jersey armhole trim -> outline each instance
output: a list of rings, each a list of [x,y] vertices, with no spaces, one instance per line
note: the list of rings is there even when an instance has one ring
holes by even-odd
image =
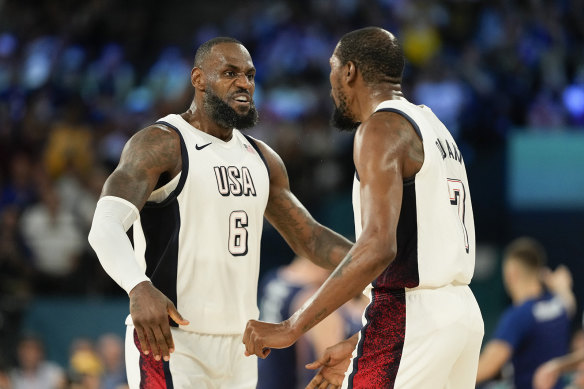
[[[173,125],[165,121],[158,121],[153,124],[161,124],[170,128],[175,131],[178,135],[180,139],[181,155],[181,169],[180,178],[178,183],[176,187],[166,199],[159,203],[151,202],[146,202],[145,207],[154,208],[163,207],[175,200],[182,190],[186,181],[188,175],[189,167],[189,163],[188,152],[186,148],[186,144],[182,135],[180,131]]]
[[[418,125],[408,114],[401,110],[394,108],[382,108],[374,112],[390,112],[398,114],[404,117],[412,126],[422,141],[422,145],[424,139],[422,135],[421,131]],[[413,176],[409,177],[403,179],[404,186],[410,185],[416,180],[414,179],[419,172]]]
[[[395,108],[382,108],[374,112],[389,112],[396,113],[404,117],[412,126],[422,141],[423,141],[423,137],[420,129],[417,123],[407,114],[403,111]]]
[[[253,138],[245,134],[242,134],[250,143],[259,155],[263,162],[266,167],[268,173],[268,177],[270,177],[270,169],[264,156],[256,142]]]

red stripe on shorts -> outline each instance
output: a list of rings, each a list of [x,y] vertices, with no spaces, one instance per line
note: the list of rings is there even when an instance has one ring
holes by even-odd
[[[134,342],[140,353],[139,364],[141,377],[140,384],[140,389],[172,389],[172,382],[165,372],[168,371],[168,363],[163,361],[164,360],[157,361],[151,353],[147,355],[142,353],[136,330],[134,328]]]
[[[349,378],[349,388],[356,389],[393,389],[402,355],[405,333],[406,312],[405,305],[405,293],[403,289],[380,292],[376,292],[375,287],[372,291],[373,299],[365,314],[367,322],[361,331],[361,339],[358,346],[358,354],[353,363],[353,370]]]

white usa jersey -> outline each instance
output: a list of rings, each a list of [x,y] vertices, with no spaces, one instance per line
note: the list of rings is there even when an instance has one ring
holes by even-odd
[[[386,101],[378,105],[376,111],[386,111],[398,113],[410,122],[423,141],[424,161],[420,170],[413,178],[404,180],[402,205],[396,234],[397,244],[396,258],[369,287],[387,289],[414,288],[435,288],[450,284],[461,285],[470,283],[474,271],[475,259],[475,232],[471,200],[464,161],[456,143],[447,129],[428,107],[415,105],[404,99]],[[360,184],[357,170],[353,187],[353,203],[357,239],[362,231],[361,217]]]
[[[267,165],[254,140],[234,129],[232,138],[226,142],[194,128],[179,115],[172,114],[160,119],[157,123],[177,132],[181,140],[182,169],[179,175],[153,192],[133,227],[134,246],[137,259],[154,285],[168,297],[190,324],[179,328],[197,333],[226,335],[243,333],[248,320],[258,318],[257,295],[261,238],[264,214],[269,194],[269,173]]]

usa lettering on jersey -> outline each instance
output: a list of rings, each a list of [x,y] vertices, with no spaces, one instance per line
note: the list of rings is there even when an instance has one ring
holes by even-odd
[[[251,173],[246,166],[240,168],[233,166],[215,166],[214,169],[216,179],[219,193],[223,196],[227,196],[231,195],[236,196],[256,196],[256,191]]]

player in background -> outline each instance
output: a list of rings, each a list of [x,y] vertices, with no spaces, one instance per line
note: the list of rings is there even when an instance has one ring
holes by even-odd
[[[361,292],[356,298],[352,299],[305,334],[293,346],[283,349],[273,349],[269,358],[258,360],[258,389],[295,389],[305,387],[310,381],[314,374],[304,366],[323,353],[327,347],[340,341],[353,334],[361,328],[361,317],[366,304],[366,298]],[[260,283],[259,296],[260,320],[275,323],[284,320],[297,310],[311,297],[331,273],[302,257],[295,257],[291,263],[272,269],[265,274]]]
[[[500,318],[492,338],[485,346],[480,357],[477,378],[477,385],[497,376],[503,366],[508,362],[512,362],[514,387],[518,389],[531,389],[535,371],[537,367],[553,358],[567,354],[570,335],[570,319],[576,310],[576,302],[572,290],[572,275],[565,266],[559,266],[554,273],[544,268],[547,258],[545,250],[541,244],[532,238],[522,237],[511,242],[505,250],[503,261],[503,279],[505,287],[512,301],[512,306],[507,309]],[[559,383],[552,388],[562,388]]]

